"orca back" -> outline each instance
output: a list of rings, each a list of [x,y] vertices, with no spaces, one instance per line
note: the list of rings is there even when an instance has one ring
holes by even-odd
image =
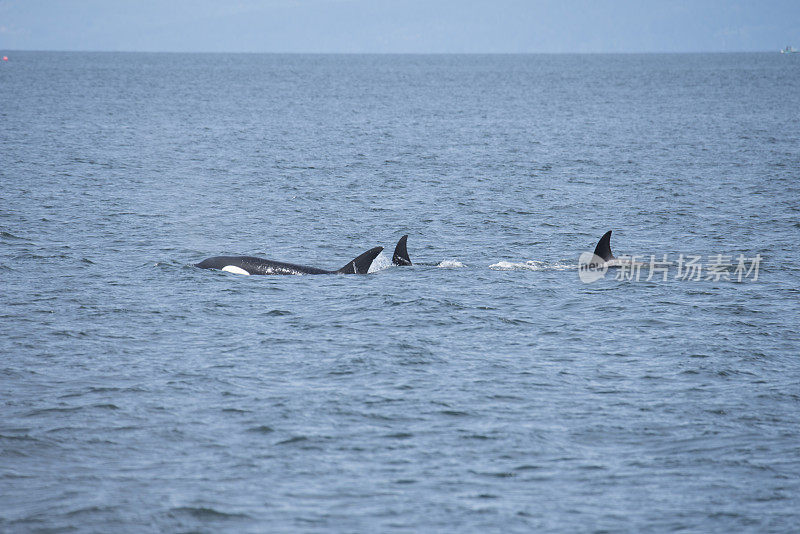
[[[345,266],[334,272],[341,274],[367,274],[373,261],[382,251],[384,247],[375,247],[365,252],[349,262]]]
[[[311,274],[329,274],[334,272],[312,267],[276,261],[250,256],[219,256],[208,258],[194,266],[206,269],[213,269],[222,270],[239,274],[245,274],[238,271],[241,270],[252,275],[288,275]]]

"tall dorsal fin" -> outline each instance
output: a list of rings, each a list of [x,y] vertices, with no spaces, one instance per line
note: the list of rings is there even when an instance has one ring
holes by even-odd
[[[384,247],[375,247],[365,252],[349,262],[343,267],[335,272],[342,274],[366,274],[368,271],[373,261],[382,251]]]
[[[408,235],[403,235],[400,239],[397,244],[393,255],[392,262],[394,265],[403,266],[408,266],[413,265],[409,257],[407,250],[407,241]]]
[[[600,239],[594,251],[594,255],[598,256],[604,260],[604,261],[608,261],[614,258],[610,246],[610,239],[612,231],[608,230]]]

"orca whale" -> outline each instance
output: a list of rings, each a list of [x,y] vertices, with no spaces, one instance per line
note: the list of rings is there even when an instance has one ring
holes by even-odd
[[[583,257],[579,262],[585,264],[588,268],[607,267],[618,267],[637,264],[639,262],[632,262],[631,259],[624,256],[620,258],[613,255],[610,245],[610,240],[612,232],[610,229],[599,240],[592,254],[585,253],[587,257]]]
[[[392,259],[392,263],[397,266],[411,266],[412,264],[407,251],[407,241],[408,235],[404,235],[399,240],[394,251]]]
[[[613,255],[611,251],[610,244],[610,238],[613,231],[609,230],[599,240],[593,253],[596,256],[602,259],[606,263],[616,259]]]
[[[384,247],[375,247],[355,258],[338,270],[332,271],[312,267],[248,256],[219,256],[208,258],[194,266],[206,269],[216,269],[237,274],[252,275],[290,275],[313,274],[366,274],[375,258],[381,253]]]
[[[581,253],[579,257],[579,278],[585,283],[591,283],[599,279],[604,277],[609,267],[618,267],[622,263],[612,254],[610,246],[610,239],[612,231],[608,231],[601,237],[596,246],[593,253],[585,252]]]

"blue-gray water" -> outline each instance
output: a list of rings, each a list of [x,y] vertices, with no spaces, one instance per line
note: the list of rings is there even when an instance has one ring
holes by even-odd
[[[371,56],[14,53],[0,67],[0,524],[2,532],[529,531],[793,531],[800,522],[800,183],[800,58],[776,54],[575,56]],[[614,253],[659,256],[762,256],[757,280],[683,280],[673,267],[667,279],[617,280],[613,270],[592,285],[578,279],[578,256],[610,228]],[[335,270],[375,244],[388,247],[368,276],[243,276],[192,267],[207,256],[243,253]],[[388,266],[394,243],[407,232],[413,268]]]

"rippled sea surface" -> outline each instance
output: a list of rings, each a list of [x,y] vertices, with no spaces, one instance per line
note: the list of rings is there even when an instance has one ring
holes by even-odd
[[[794,531],[800,519],[800,58],[777,54],[509,56],[362,56],[15,53],[0,66],[0,526],[1,532],[530,531]],[[252,255],[335,270],[376,244],[387,247],[368,275],[244,276],[192,267],[209,255]],[[665,278],[616,268],[590,285],[580,280],[577,258],[611,228],[614,253],[672,261]],[[391,250],[405,233],[413,267],[391,267]],[[701,256],[699,281],[677,266],[680,256]],[[738,257],[759,268],[737,281]],[[709,265],[720,254],[733,264],[716,275]]]

